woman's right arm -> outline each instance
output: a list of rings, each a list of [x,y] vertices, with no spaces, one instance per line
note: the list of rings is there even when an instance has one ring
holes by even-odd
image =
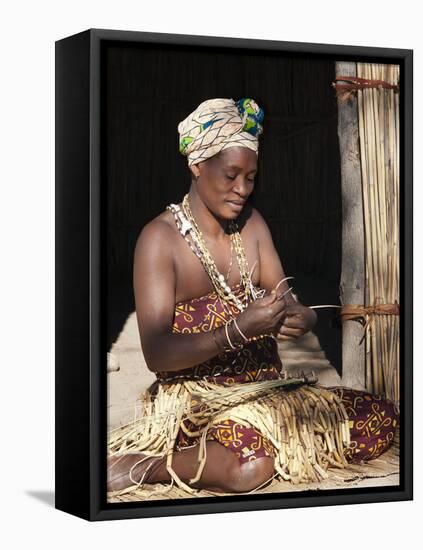
[[[172,332],[175,304],[176,277],[172,243],[174,242],[174,234],[171,228],[164,222],[160,220],[153,220],[142,229],[135,246],[133,278],[136,312],[142,349],[147,366],[152,372],[169,371],[176,371],[188,368],[209,359],[217,354],[219,350],[211,332],[207,332],[199,334],[176,334]]]

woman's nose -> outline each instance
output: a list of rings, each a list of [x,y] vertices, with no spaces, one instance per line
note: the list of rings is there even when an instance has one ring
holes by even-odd
[[[234,187],[233,190],[242,197],[248,197],[252,190],[253,184],[253,182],[249,182],[245,179],[241,177],[238,177]]]

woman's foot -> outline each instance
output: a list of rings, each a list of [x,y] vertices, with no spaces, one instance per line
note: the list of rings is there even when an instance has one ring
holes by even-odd
[[[126,453],[126,454],[111,456],[107,456],[107,491],[116,491],[124,489],[140,481],[148,466],[155,460],[158,460],[154,457],[148,457],[144,454],[139,452]],[[150,471],[145,475],[145,482],[148,479]],[[129,475],[132,467],[132,481]],[[134,467],[133,466],[139,462],[139,464]]]

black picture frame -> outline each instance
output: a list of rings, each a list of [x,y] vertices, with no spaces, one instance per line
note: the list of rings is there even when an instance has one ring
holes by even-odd
[[[413,496],[413,363],[412,345],[413,319],[412,239],[413,164],[413,50],[203,36],[91,29],[56,42],[56,198],[56,376],[55,380],[56,418],[56,508],[90,521],[101,520],[335,505],[411,500]],[[401,172],[401,277],[401,437],[400,450],[401,462],[400,485],[393,487],[327,490],[322,493],[310,491],[280,495],[270,494],[230,496],[226,497],[112,504],[106,502],[106,456],[105,451],[106,429],[106,361],[104,327],[105,303],[103,272],[106,251],[104,235],[104,190],[100,181],[104,167],[101,120],[102,100],[101,77],[103,49],[110,43],[128,44],[139,42],[176,46],[267,50],[295,55],[368,62],[400,64],[401,130],[400,168]]]

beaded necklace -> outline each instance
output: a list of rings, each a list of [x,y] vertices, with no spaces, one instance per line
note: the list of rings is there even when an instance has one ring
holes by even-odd
[[[215,263],[208,249],[201,231],[192,213],[187,193],[183,199],[182,206],[185,215],[193,227],[191,234],[194,241],[198,243],[201,256],[203,260],[203,264],[212,281],[213,284],[220,298],[229,302],[234,302],[237,308],[242,311],[244,307],[241,301],[237,300],[230,287],[224,279],[223,275],[219,272]],[[241,276],[241,282],[246,294],[246,298],[249,298],[250,284],[250,279],[248,269],[248,264],[241,240],[237,225],[234,220],[229,220],[228,224],[229,228],[231,245],[235,247],[236,256]]]
[[[209,276],[224,310],[232,317],[234,316],[229,307],[231,305],[239,311],[243,311],[254,296],[254,289],[248,269],[248,264],[236,221],[230,220],[228,226],[230,234],[231,248],[234,247],[241,276],[241,284],[244,291],[240,297],[236,296],[225,279],[224,275],[220,273],[208,249],[201,231],[191,211],[187,193],[182,202],[182,208],[178,205],[172,204],[166,208],[173,212],[178,229],[193,251],[200,260]]]

